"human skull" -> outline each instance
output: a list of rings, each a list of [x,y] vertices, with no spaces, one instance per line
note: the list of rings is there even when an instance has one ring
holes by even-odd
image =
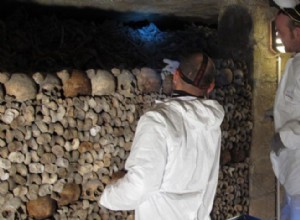
[[[136,80],[133,74],[130,72],[126,70],[123,70],[121,74],[117,76],[118,84],[118,91],[119,93],[124,95],[127,97],[131,96],[134,91],[134,90],[136,86]]]
[[[143,67],[140,71],[138,75],[135,77],[137,77],[137,81],[138,89],[143,93],[159,92],[161,87],[161,76],[153,69],[145,67]]]
[[[90,180],[90,181],[83,185],[83,191],[82,195],[83,199],[87,199],[91,201],[96,201],[98,200],[100,195],[104,188],[104,187],[103,183],[98,180]]]
[[[218,69],[216,76],[216,84],[219,88],[220,87],[226,86],[232,83],[233,79],[233,73],[231,69],[227,68],[223,68],[219,70]]]
[[[244,74],[242,70],[238,69],[234,70],[234,83],[238,85],[244,85]]]

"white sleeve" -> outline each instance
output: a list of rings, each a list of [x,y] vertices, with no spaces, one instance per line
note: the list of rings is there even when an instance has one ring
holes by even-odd
[[[206,190],[203,196],[203,203],[199,210],[198,211],[198,218],[201,217],[201,219],[206,220],[210,220],[210,214],[212,210],[213,206],[213,204],[217,188],[219,171],[220,152],[221,148],[221,136],[219,139],[219,145],[218,149],[215,154],[214,161],[210,175],[209,180],[207,184]]]
[[[284,146],[290,149],[293,149],[300,148],[300,118],[295,118],[290,120],[280,128],[278,132],[279,132],[282,143],[283,142]],[[299,106],[300,108],[300,75],[298,74],[300,70],[300,60],[297,56],[297,60],[293,59],[296,61],[292,63],[291,71],[293,72],[293,82],[294,86],[293,91],[292,106],[293,104],[294,111],[300,111]]]
[[[284,146],[290,149],[295,149],[299,148],[300,150],[300,121],[291,121],[287,123],[279,130],[280,137],[282,142],[283,142]]]
[[[133,210],[146,198],[148,194],[159,189],[162,181],[167,156],[166,141],[166,128],[160,115],[156,113],[157,114],[149,112],[141,117],[138,123],[130,154],[126,162],[125,167],[128,172],[122,179],[118,180],[115,184],[109,185],[104,190],[99,202],[100,205],[112,210]]]

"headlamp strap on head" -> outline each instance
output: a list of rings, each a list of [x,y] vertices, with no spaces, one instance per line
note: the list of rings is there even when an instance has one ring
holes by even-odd
[[[180,76],[182,80],[189,84],[190,84],[194,85],[192,80],[191,80],[184,75],[183,74],[180,68],[178,68],[179,72],[178,70]]]
[[[296,8],[281,8],[281,9],[284,13],[285,14],[289,16],[291,20],[292,19],[294,21],[299,23],[300,21],[300,13],[298,12],[299,8],[299,7],[296,6]],[[294,10],[294,14],[293,12]]]
[[[200,67],[197,73],[196,77],[194,81],[194,85],[198,86],[199,88],[199,83],[200,83],[204,75],[204,73],[206,69],[208,63],[208,59],[207,55],[203,54],[203,59]]]
[[[204,54],[203,55],[203,59],[201,65],[198,70],[196,76],[194,80],[191,80],[184,75],[180,69],[179,70],[179,74],[180,76],[186,83],[194,85],[194,86],[199,87],[199,83],[200,83],[204,75],[205,71],[207,67],[208,61],[208,56]]]

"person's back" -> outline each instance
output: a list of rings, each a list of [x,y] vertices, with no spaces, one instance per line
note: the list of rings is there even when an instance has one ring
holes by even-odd
[[[112,210],[128,210],[135,209],[135,216],[137,220],[183,220],[204,220],[208,219],[212,207],[217,185],[221,139],[221,132],[220,125],[224,116],[223,107],[216,101],[203,99],[185,92],[178,92],[182,95],[162,101],[140,118],[136,131],[130,155],[126,162],[125,168],[128,172],[122,179],[115,184],[106,188],[99,203]],[[174,79],[179,80],[175,73]],[[180,86],[174,87],[182,90]]]
[[[162,140],[166,140],[165,151],[167,154],[164,165],[161,167],[163,171],[163,176],[161,177],[159,172],[149,173],[153,179],[159,181],[152,185],[158,186],[152,189],[151,192],[144,201],[140,203],[136,209],[136,213],[137,219],[162,219],[166,220],[187,219],[207,219],[212,208],[213,201],[218,179],[219,158],[221,135],[220,125],[223,117],[223,109],[216,101],[208,100],[200,100],[191,96],[186,96],[171,99],[157,105],[155,109],[146,113],[141,119],[144,128],[138,129],[142,131],[155,129],[159,130]],[[131,162],[134,165],[136,156],[133,149],[133,152],[127,161],[126,165],[130,170]],[[155,164],[151,158],[150,162],[155,170],[159,170],[161,163]],[[146,157],[143,163],[147,163],[150,153],[146,152],[144,156]],[[146,184],[152,182],[148,180]]]

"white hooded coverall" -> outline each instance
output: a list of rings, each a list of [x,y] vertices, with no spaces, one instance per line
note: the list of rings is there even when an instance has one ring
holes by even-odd
[[[220,125],[224,116],[223,107],[213,100],[203,100],[190,96],[184,96],[170,99],[157,104],[154,109],[144,114],[139,120],[130,154],[126,162],[125,167],[127,174],[115,183],[106,187],[98,204],[112,210],[135,210],[135,220],[209,220],[218,181],[219,162],[221,141],[221,132]]]
[[[274,115],[275,131],[278,132],[283,143],[286,148],[277,156],[274,152],[271,152],[271,160],[274,172],[276,176],[284,187],[287,195],[286,207],[282,211],[282,220],[289,219],[300,219],[300,54],[298,53],[292,58],[288,60],[283,77],[277,90],[274,107]],[[293,210],[292,213],[288,212],[289,209]]]

